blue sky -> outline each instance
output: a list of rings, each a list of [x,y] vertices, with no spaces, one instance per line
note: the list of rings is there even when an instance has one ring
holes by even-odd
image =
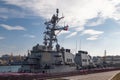
[[[1,0],[0,3],[0,55],[14,53],[12,54],[17,55],[21,54],[22,55],[27,54],[27,50],[33,49],[31,48],[38,43],[41,44],[43,43],[43,33],[45,29],[45,27],[44,22],[50,20],[51,16],[55,13],[56,8],[59,8],[60,12],[60,16],[64,16],[65,18],[60,22],[59,26],[69,25],[69,30],[67,31],[62,31],[59,35],[58,33],[59,44],[60,44],[66,48],[70,48],[74,54],[76,51],[76,42],[77,44],[77,50],[79,50],[80,43],[81,41],[81,49],[84,50],[88,51],[90,55],[95,56],[93,55],[103,56],[104,54],[104,50],[107,50],[107,55],[119,55],[120,51],[119,46],[120,48],[120,36],[119,38],[120,32],[120,1],[118,0],[91,0],[91,2],[88,0],[70,0],[72,1],[66,0],[16,0]]]

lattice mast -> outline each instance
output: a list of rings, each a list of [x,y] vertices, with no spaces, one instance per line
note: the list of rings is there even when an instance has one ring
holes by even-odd
[[[46,31],[43,33],[45,34],[44,39],[44,44],[46,47],[46,49],[51,50],[52,50],[53,46],[53,42],[54,44],[56,41],[56,44],[57,42],[56,47],[60,47],[59,46],[57,38],[57,34],[55,34],[55,31],[59,31],[60,32],[62,30],[67,30],[68,28],[68,26],[66,26],[62,27],[58,26],[58,22],[65,17],[59,17],[61,18],[58,17],[59,11],[59,9],[56,9],[56,14],[53,15],[50,21],[45,22],[46,27]]]

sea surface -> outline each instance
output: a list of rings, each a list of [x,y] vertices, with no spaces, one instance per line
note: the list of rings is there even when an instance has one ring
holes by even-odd
[[[17,66],[0,66],[0,72],[18,72],[18,69],[22,66],[19,65]]]

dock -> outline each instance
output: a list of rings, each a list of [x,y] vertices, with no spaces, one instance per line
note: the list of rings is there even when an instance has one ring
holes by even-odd
[[[44,73],[10,73],[12,72],[8,73],[0,73],[0,80],[111,80],[113,76],[115,76],[119,71],[120,73],[120,69],[119,68],[115,69],[117,68],[110,69],[111,68],[107,69],[101,69],[85,70],[81,70],[73,72],[56,73],[51,73],[53,74],[47,73],[42,74]]]
[[[68,77],[64,77],[56,79],[48,79],[51,80],[114,80],[112,79],[116,74],[120,73],[120,70],[116,71],[104,72],[91,74],[84,75],[72,76]],[[119,80],[120,80],[120,79],[119,78]]]

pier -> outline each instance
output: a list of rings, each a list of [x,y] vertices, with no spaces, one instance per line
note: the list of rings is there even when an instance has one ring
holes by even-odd
[[[0,73],[0,80],[9,80],[7,79],[12,80],[111,80],[113,76],[114,77],[118,72],[119,74],[120,70],[119,68],[115,69],[115,68],[113,69],[99,69],[87,70],[83,70],[72,72],[56,73],[48,74],[50,73],[43,73],[45,74],[41,73],[11,73],[13,72],[7,73]]]
[[[114,80],[112,79],[116,74],[120,73],[120,70],[118,70],[116,71],[104,72],[91,74],[83,75],[79,75],[75,76],[65,77],[53,79],[47,79],[50,80]],[[115,80],[117,80],[116,78]]]

